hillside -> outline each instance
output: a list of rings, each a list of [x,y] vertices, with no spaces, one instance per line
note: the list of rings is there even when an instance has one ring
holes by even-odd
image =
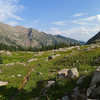
[[[86,44],[91,44],[100,43],[100,32],[97,33],[97,34],[90,39],[88,41]]]
[[[68,44],[72,43],[76,44],[74,43],[83,44],[79,41],[78,41],[68,38],[64,37],[64,38],[59,37],[47,34],[43,32],[39,32],[39,31],[32,28],[27,28],[20,26],[13,27],[11,26],[0,22],[0,43],[6,44],[9,45],[14,46],[18,47],[16,46],[21,46],[26,48],[31,47],[41,47],[42,45],[49,46],[47,45],[52,45],[62,43],[68,43]]]
[[[55,50],[48,51],[42,52],[22,52],[20,51],[18,52],[0,51],[1,56],[0,57],[0,100],[91,100],[89,99],[98,100],[100,99],[100,72],[100,68],[98,68],[100,65],[100,44],[95,44],[93,45],[79,46],[75,46],[66,48],[62,48]]]

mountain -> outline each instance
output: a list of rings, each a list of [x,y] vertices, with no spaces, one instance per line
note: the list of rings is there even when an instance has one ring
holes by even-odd
[[[87,41],[89,42],[85,43],[88,44],[100,43],[100,32],[97,33],[97,34]]]
[[[71,43],[76,43],[77,41],[77,43],[82,45],[86,43],[82,41],[79,41],[66,37],[59,35],[55,35],[56,38],[66,41],[70,43],[73,42]]]
[[[32,28],[26,28],[22,26],[19,26],[13,27],[7,24],[1,23],[0,21],[0,43],[2,43],[8,45],[17,46],[15,47],[19,46],[26,47],[26,48],[31,47],[41,47],[41,45],[47,45],[45,46],[50,45],[51,45],[59,43],[75,43],[82,44],[80,43],[82,42],[78,41],[68,38],[58,35],[54,36],[54,35],[47,34],[44,32],[39,32],[39,31]]]

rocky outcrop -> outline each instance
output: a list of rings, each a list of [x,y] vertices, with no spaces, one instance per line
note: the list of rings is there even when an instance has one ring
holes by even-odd
[[[74,78],[78,78],[79,77],[79,73],[77,69],[75,68],[73,68],[69,70],[68,73],[68,77]]]
[[[91,77],[91,79],[89,83],[89,85],[87,88],[79,87],[82,85],[84,85],[84,82],[87,83],[89,82],[85,82],[86,80],[84,79],[88,78],[86,75],[82,76],[78,79],[76,83],[76,87],[74,88],[72,93],[68,95],[64,96],[60,99],[58,100],[100,100],[100,67],[98,67]],[[69,70],[73,72],[73,69],[76,73],[77,72],[76,68]],[[74,73],[75,75],[75,76],[79,76],[79,75]],[[71,75],[74,76],[73,74]]]
[[[68,76],[68,73],[69,69],[63,69],[59,71],[58,74],[59,79],[60,78],[64,78]]]
[[[87,90],[87,97],[95,99],[100,99],[100,67],[98,67],[94,73],[89,87]]]
[[[66,78],[64,77],[71,78],[78,78],[79,77],[79,73],[77,69],[78,68],[65,69],[67,68],[60,70],[58,73],[58,77],[61,78]]]

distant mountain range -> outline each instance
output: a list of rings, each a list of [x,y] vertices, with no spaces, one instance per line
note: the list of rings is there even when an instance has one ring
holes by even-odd
[[[73,43],[84,44],[84,42],[79,41],[72,39],[68,38],[58,35],[53,35],[47,34],[43,32],[39,32],[39,31],[32,28],[26,28],[22,26],[19,26],[13,27],[7,24],[1,23],[0,21],[0,43],[2,43],[8,45],[17,46],[15,47],[19,46],[26,47],[26,48],[31,47],[41,47],[41,45],[46,45],[46,46],[55,44],[60,43],[66,43],[70,44],[68,43]]]
[[[85,43],[88,44],[100,43],[100,32],[97,33],[97,34],[87,41],[89,42]]]

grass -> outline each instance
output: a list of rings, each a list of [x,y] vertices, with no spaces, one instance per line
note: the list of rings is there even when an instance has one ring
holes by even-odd
[[[1,74],[0,75],[0,80],[4,81],[8,81],[8,84],[9,85],[0,87],[0,100],[10,100],[12,95],[14,95],[22,83],[24,78],[27,74],[32,68],[36,68],[35,69],[31,74],[26,85],[24,87],[18,94],[15,99],[16,100],[35,100],[35,98],[42,94],[42,88],[44,87],[48,80],[55,80],[55,85],[48,90],[47,96],[41,96],[40,100],[54,100],[59,98],[67,94],[71,93],[74,88],[75,88],[77,79],[67,79],[61,80],[57,78],[57,72],[61,69],[65,68],[69,68],[76,67],[78,70],[80,74],[80,76],[85,75],[83,74],[90,75],[98,66],[99,65],[95,63],[95,59],[99,56],[100,56],[100,48],[96,48],[92,49],[89,51],[81,51],[85,48],[90,47],[88,46],[83,46],[79,48],[81,49],[73,48],[72,50],[60,51],[47,51],[40,53],[42,52],[12,52],[11,55],[8,55],[4,53],[1,57],[2,57],[3,63],[0,67],[3,73]],[[85,79],[84,82],[85,85],[80,85],[80,89],[85,87],[86,88],[88,87],[88,83],[85,82],[90,80],[89,76],[90,77],[89,75],[88,78]],[[59,54],[61,55],[55,58],[56,59],[47,60],[48,57],[54,55],[56,55]],[[30,59],[35,59],[33,58],[37,58],[37,60],[30,63],[26,63],[26,61]],[[10,63],[14,63],[14,65],[10,66],[5,65]],[[37,74],[37,72],[41,72],[42,74],[42,76]],[[70,56],[67,58],[63,58],[68,55]],[[21,74],[21,77],[18,77],[18,74]],[[16,77],[11,77],[13,75]],[[19,64],[22,63],[24,64]],[[73,56],[72,54],[73,52]],[[19,62],[21,63],[18,63]]]

